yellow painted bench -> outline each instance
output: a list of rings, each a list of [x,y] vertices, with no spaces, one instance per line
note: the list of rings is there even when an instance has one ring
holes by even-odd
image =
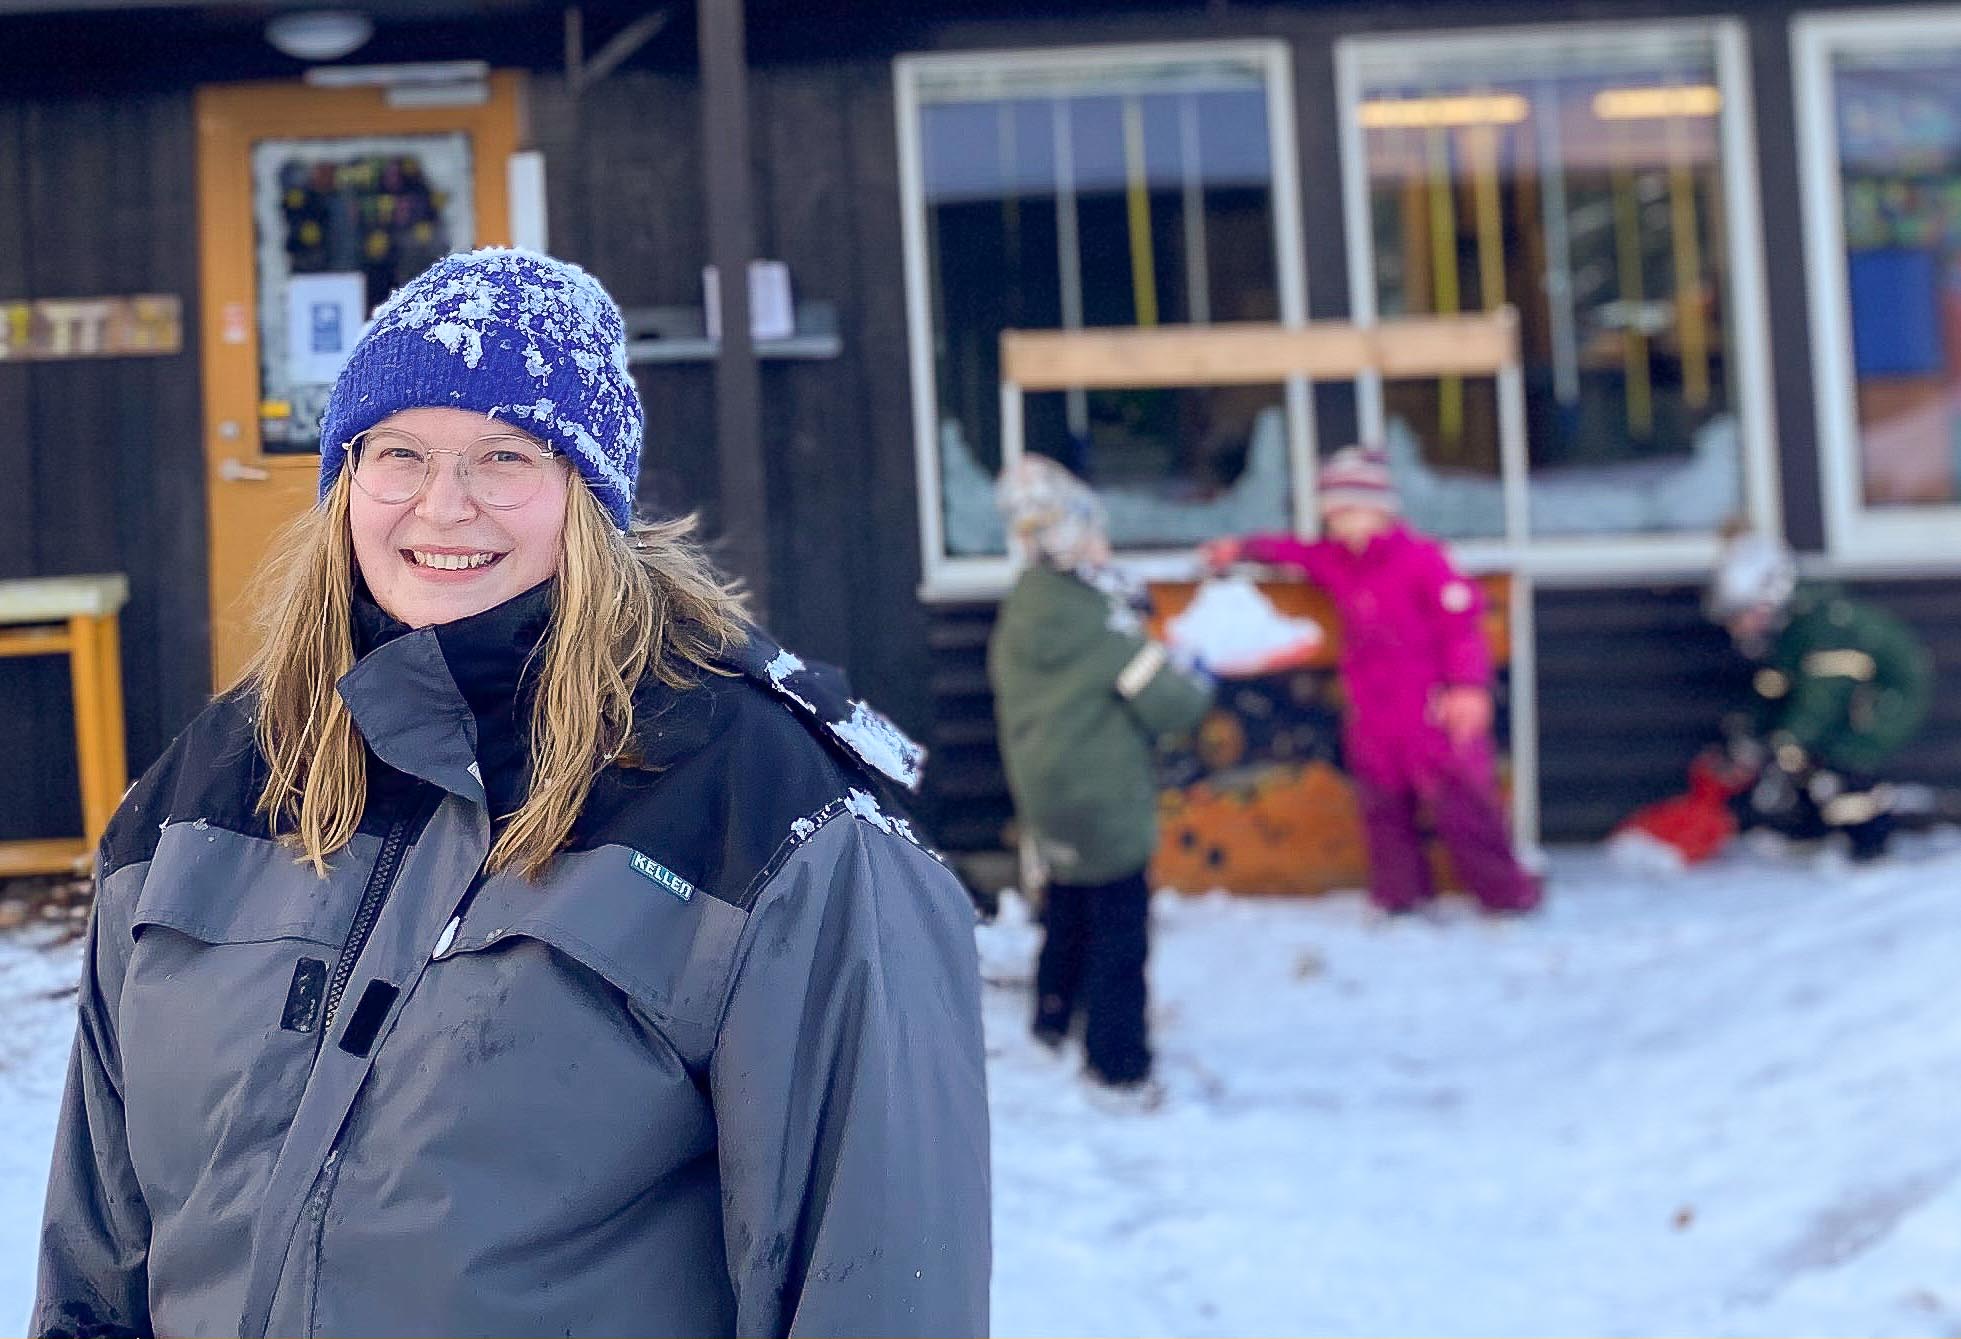
[[[84,831],[80,838],[0,842],[0,878],[37,874],[88,872],[95,848],[128,783],[118,617],[128,597],[128,582],[121,573],[0,581],[0,658],[66,654],[71,668],[76,748]]]

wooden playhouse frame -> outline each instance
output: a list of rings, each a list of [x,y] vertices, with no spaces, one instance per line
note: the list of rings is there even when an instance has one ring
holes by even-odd
[[[1024,395],[1037,391],[1201,387],[1334,380],[1493,378],[1496,387],[1507,534],[1514,534],[1529,509],[1524,391],[1516,310],[1506,305],[1488,313],[1387,319],[1367,324],[1323,320],[1296,325],[1257,323],[1002,332],[1000,348],[1000,412],[1003,467],[1013,464],[1025,451]],[[1523,849],[1536,848],[1539,841],[1537,684],[1530,574],[1514,568],[1508,625],[1511,797],[1514,841]]]

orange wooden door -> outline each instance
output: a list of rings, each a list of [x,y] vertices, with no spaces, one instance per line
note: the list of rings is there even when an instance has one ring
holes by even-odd
[[[486,99],[468,106],[393,107],[381,88],[319,89],[290,83],[211,86],[197,97],[202,356],[213,672],[218,687],[231,683],[251,651],[251,585],[274,532],[315,500],[319,422],[336,366],[373,307],[395,287],[447,252],[509,241],[508,160],[520,141],[520,76],[502,71],[489,76]]]

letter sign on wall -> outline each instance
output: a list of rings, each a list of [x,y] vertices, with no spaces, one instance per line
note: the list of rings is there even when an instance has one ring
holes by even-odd
[[[0,304],[0,361],[14,361],[177,354],[182,348],[182,319],[180,298],[170,295],[143,295],[127,297],[86,299],[48,299]]]

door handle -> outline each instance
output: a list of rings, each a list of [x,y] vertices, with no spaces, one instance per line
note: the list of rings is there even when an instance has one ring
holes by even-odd
[[[225,481],[238,482],[267,480],[271,477],[269,471],[260,467],[249,465],[235,458],[228,457],[221,460],[218,469],[219,477]]]

